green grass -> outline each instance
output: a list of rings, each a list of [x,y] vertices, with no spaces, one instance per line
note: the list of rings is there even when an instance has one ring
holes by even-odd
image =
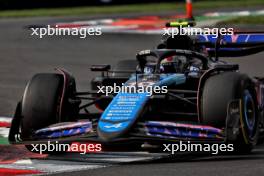
[[[255,24],[253,25],[257,24],[261,24],[264,25],[264,15],[258,15],[254,16],[249,16],[243,17],[239,17],[232,19],[227,20],[219,23],[220,24]]]
[[[9,144],[8,140],[6,140],[8,139],[0,136],[0,145],[4,145]]]
[[[8,10],[0,11],[0,18],[9,17],[25,17],[48,16],[71,16],[103,14],[115,14],[135,12],[150,12],[173,11],[179,11],[179,10],[183,11],[185,8],[185,3],[165,2],[167,3],[162,3],[138,4],[114,6],[110,6],[94,7],[90,6],[86,7],[61,8],[40,9],[20,10]],[[194,2],[193,5],[195,10],[208,9],[212,8],[231,7],[244,7],[264,5],[263,0],[235,0],[231,1],[221,0],[214,0],[210,1],[204,1]]]

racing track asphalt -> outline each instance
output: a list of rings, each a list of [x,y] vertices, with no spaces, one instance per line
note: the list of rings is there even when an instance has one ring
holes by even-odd
[[[107,34],[97,37],[89,37],[84,40],[77,37],[51,37],[40,39],[30,36],[30,32],[24,29],[23,26],[31,24],[44,24],[56,22],[62,19],[54,18],[29,18],[27,19],[18,19],[0,20],[0,116],[11,116],[14,111],[16,103],[20,98],[28,80],[37,72],[52,72],[55,67],[61,67],[65,68],[73,73],[77,80],[78,89],[82,91],[89,89],[89,81],[95,74],[90,72],[89,67],[92,64],[113,64],[119,60],[124,59],[135,59],[135,53],[140,50],[153,48],[160,41],[160,36],[148,35],[129,35]],[[145,164],[137,164],[116,166],[100,169],[59,174],[64,176],[77,175],[128,175],[139,175],[152,176],[173,175],[177,176],[200,175],[210,176],[217,175],[229,175],[238,176],[250,175],[259,176],[264,175],[264,144],[250,156],[222,156],[191,161],[158,162]],[[264,53],[238,59],[231,60],[240,64],[242,72],[246,72],[252,75],[264,76],[263,70],[264,62]]]

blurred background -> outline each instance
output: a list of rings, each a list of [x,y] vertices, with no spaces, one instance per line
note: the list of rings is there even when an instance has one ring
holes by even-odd
[[[184,2],[185,0],[136,0],[0,0],[0,9],[4,10],[5,9],[23,9],[38,8],[57,7],[70,7],[79,6],[98,5],[103,6],[108,5],[125,4],[140,3],[144,3],[163,2],[173,2],[171,1],[180,2]]]

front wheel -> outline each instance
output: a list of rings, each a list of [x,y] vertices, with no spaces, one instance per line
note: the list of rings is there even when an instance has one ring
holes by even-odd
[[[72,80],[71,87],[63,89],[64,81],[63,76],[59,74],[45,73],[40,74],[36,74],[29,82],[24,92],[21,105],[21,137],[23,140],[30,139],[36,130],[43,128],[56,123],[70,120],[71,114],[76,111],[76,108],[70,104],[68,100],[75,90],[75,82],[76,81]]]
[[[236,141],[234,141],[234,146],[235,152],[240,153],[249,153],[256,144],[258,138],[259,128],[259,120],[257,102],[257,97],[254,84],[251,79],[247,76],[236,72],[226,72],[216,75],[212,76],[206,81],[202,91],[201,102],[201,119],[202,123],[221,128],[226,126],[226,121],[229,103],[233,100],[239,99],[241,104],[240,113],[240,130],[239,135]]]

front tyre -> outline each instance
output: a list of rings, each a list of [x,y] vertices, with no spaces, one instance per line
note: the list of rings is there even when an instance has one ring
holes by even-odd
[[[75,89],[75,81],[71,84],[73,88],[66,88],[69,91],[63,90],[64,80],[62,74],[44,73],[40,73],[42,74],[37,74],[31,79],[26,87],[22,100],[21,107],[21,137],[23,140],[30,139],[36,130],[40,129],[59,122],[67,121],[69,120],[70,112],[75,111],[73,106],[70,106],[68,101],[69,97]],[[63,95],[63,91],[68,93]]]
[[[240,130],[239,135],[236,141],[234,141],[234,148],[235,152],[240,153],[249,153],[256,144],[258,138],[259,128],[259,119],[257,103],[257,97],[254,84],[251,79],[247,76],[236,72],[225,72],[217,75],[212,76],[206,81],[202,91],[201,102],[201,119],[202,123],[221,128],[226,126],[226,121],[229,103],[233,100],[240,99]]]
[[[255,92],[254,92],[249,89],[245,89],[243,92],[243,97],[241,100],[241,105],[240,126],[241,124],[240,133],[238,139],[234,144],[236,149],[235,152],[244,154],[251,152],[251,151],[257,143],[259,134],[259,120],[258,116],[259,116],[257,108],[257,100]]]

